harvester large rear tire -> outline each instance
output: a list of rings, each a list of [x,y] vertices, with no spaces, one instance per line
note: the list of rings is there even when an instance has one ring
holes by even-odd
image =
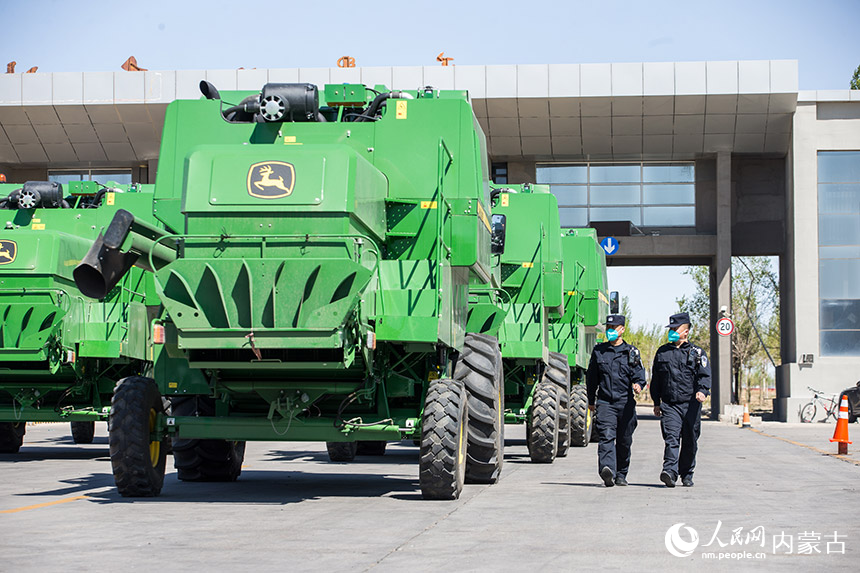
[[[588,406],[587,388],[583,383],[572,386],[571,393],[570,414],[572,422],[572,445],[575,447],[583,447],[587,446],[590,440],[592,431],[592,418]]]
[[[0,422],[0,453],[17,453],[22,445],[24,436],[26,432],[26,422]]]
[[[178,479],[185,481],[214,482],[229,482],[236,481],[240,474],[245,452],[245,442],[215,439],[196,439],[174,438],[172,446],[174,461]],[[212,416],[216,412],[213,398],[198,396],[190,397],[175,397],[171,399],[171,414],[178,417],[199,415]]]
[[[357,442],[356,454],[363,456],[383,456],[385,453],[387,445],[387,441],[359,441]]]
[[[427,393],[422,420],[422,434],[419,465],[419,482],[424,499],[452,500],[458,498],[462,490],[465,478],[465,473],[468,430],[468,401],[464,385],[459,381],[448,379],[440,379],[431,382]]]
[[[535,390],[530,414],[527,425],[527,442],[529,454],[533,463],[552,463],[556,457],[559,439],[559,397],[562,390],[554,383],[540,382]]]
[[[72,437],[75,444],[90,444],[93,442],[95,430],[95,421],[74,421],[70,423]]]
[[[132,376],[120,380],[115,387],[109,418],[109,438],[111,465],[118,491],[124,497],[150,497],[158,495],[162,489],[165,471],[166,453],[163,441],[152,441],[152,434],[156,426],[157,416],[163,409],[161,397],[155,382],[149,378]]]
[[[569,409],[569,405],[572,398],[570,394],[570,369],[566,355],[560,353],[550,352],[547,367],[544,371],[543,380],[553,383],[560,388],[559,397],[559,437],[556,457],[566,457],[571,444],[571,415]]]
[[[465,479],[467,483],[493,484],[497,481],[502,469],[504,453],[504,396],[502,379],[501,354],[497,338],[487,335],[468,333],[465,338],[464,348],[457,362],[454,373],[454,379],[463,383],[466,390],[469,409],[467,457]]]
[[[326,445],[330,461],[335,462],[349,462],[353,461],[357,453],[358,447],[358,443],[353,441],[354,442],[326,442]]]

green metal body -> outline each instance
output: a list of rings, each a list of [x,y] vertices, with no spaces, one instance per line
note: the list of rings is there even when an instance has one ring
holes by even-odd
[[[591,351],[597,341],[598,334],[605,331],[605,321],[608,311],[609,305],[605,255],[597,240],[596,230],[589,228],[567,229],[561,238],[565,269],[564,280],[564,289],[566,302],[564,315],[551,323],[553,346],[553,350],[568,355],[573,380],[581,379],[587,366]]]
[[[0,421],[81,421],[106,420],[115,382],[124,376],[142,372],[150,354],[149,323],[159,305],[151,275],[134,268],[102,302],[83,297],[72,279],[72,272],[99,233],[111,220],[118,208],[122,208],[146,215],[152,211],[152,186],[111,186],[116,190],[106,193],[98,206],[87,206],[88,199],[99,190],[94,182],[73,182],[64,188],[71,193],[70,208],[1,209],[5,225],[0,231]],[[21,185],[0,185],[0,196],[5,197]]]
[[[176,245],[176,259],[161,265],[154,261],[156,289],[164,308],[165,345],[155,345],[153,375],[163,395],[215,397],[215,416],[178,416],[166,419],[166,432],[177,437],[241,440],[396,440],[420,436],[420,419],[429,379],[452,376],[452,353],[462,348],[466,327],[469,283],[486,284],[491,279],[488,169],[485,139],[464,91],[410,92],[414,99],[389,100],[383,116],[375,122],[345,121],[351,105],[366,105],[373,95],[359,84],[320,89],[326,122],[268,123],[229,123],[221,117],[219,100],[175,101],[167,107],[153,211],[167,232],[146,247],[133,230],[122,249],[141,248],[149,258],[154,248]],[[250,92],[221,92],[223,101],[238,102]]]
[[[602,329],[608,306],[605,259],[593,229],[575,229],[561,233],[557,203],[546,185],[516,185],[503,188],[493,209],[493,215],[504,215],[506,219],[506,241],[504,254],[496,258],[495,270],[500,274],[502,290],[474,287],[470,292],[470,314],[467,330],[499,336],[504,362],[506,423],[523,423],[528,419],[534,392],[550,351],[566,354],[571,370],[571,384],[582,383],[590,352],[595,343],[597,329]]]
[[[493,208],[493,215],[504,215],[506,219],[506,239],[504,253],[496,258],[502,291],[493,291],[477,288],[472,290],[468,330],[498,336],[501,346],[505,384],[506,422],[519,423],[526,420],[535,386],[548,359],[548,353],[554,350],[551,323],[564,315],[563,265],[559,216],[557,202],[546,185],[516,185],[503,188]]]

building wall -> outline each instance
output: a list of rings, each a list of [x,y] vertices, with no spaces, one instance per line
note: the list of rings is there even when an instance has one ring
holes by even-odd
[[[795,277],[793,288],[785,296],[788,308],[783,317],[791,321],[790,330],[794,332],[786,345],[786,354],[783,365],[777,369],[778,383],[786,393],[785,397],[776,399],[775,410],[780,419],[787,421],[798,421],[800,407],[811,399],[810,386],[827,393],[836,393],[855,384],[860,377],[860,357],[822,357],[819,344],[818,190],[818,151],[860,151],[860,102],[843,103],[799,102],[794,119],[792,147],[788,161],[790,166],[788,190],[792,199],[788,207],[789,243],[786,271]],[[801,366],[796,362],[802,354],[814,354],[814,363],[810,366]]]

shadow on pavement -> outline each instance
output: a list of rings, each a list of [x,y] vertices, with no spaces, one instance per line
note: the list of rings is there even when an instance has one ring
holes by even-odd
[[[416,495],[415,499],[420,499],[417,477],[404,477],[342,473],[312,473],[297,471],[276,471],[244,470],[238,480],[232,483],[180,482],[174,473],[167,474],[161,496],[149,498],[122,498],[115,488],[87,495],[93,502],[109,504],[122,503],[180,503],[190,502],[232,504],[269,504],[282,505],[316,499],[339,497],[362,498],[376,498],[394,493],[403,496],[396,499],[412,499],[411,495]],[[110,483],[98,485],[113,485],[113,479],[109,475]]]
[[[29,446],[25,443],[17,454],[0,454],[0,464],[53,460],[76,460],[97,459],[102,458],[106,461],[109,461],[109,450],[107,447],[103,448],[87,448],[76,446],[73,443],[68,446]]]

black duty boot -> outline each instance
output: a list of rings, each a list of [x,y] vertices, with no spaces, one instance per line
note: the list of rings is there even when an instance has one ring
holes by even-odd
[[[682,485],[686,487],[693,487],[694,483],[692,479],[692,476],[686,476],[682,478]]]
[[[599,475],[603,480],[606,487],[611,487],[615,485],[614,479],[613,472],[610,467],[606,466],[600,470]]]
[[[625,476],[620,475],[615,477],[615,485],[620,486],[628,486],[628,483]]]

